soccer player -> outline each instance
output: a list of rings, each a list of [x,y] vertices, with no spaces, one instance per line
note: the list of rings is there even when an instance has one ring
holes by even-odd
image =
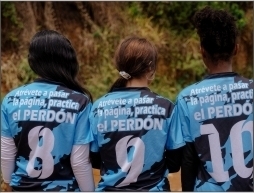
[[[8,184],[8,190],[21,191],[94,191],[94,183],[91,164],[89,160],[89,155],[90,143],[93,139],[88,120],[92,99],[90,93],[85,89],[80,86],[76,79],[79,67],[75,51],[70,42],[67,38],[57,32],[49,30],[44,30],[39,32],[32,38],[29,49],[28,61],[31,68],[39,77],[31,83],[22,86],[13,90],[5,96],[2,103],[1,110],[1,166],[4,182]]]
[[[157,50],[150,42],[143,38],[137,37],[129,37],[121,42],[115,54],[115,64],[120,76],[112,86],[110,92],[103,96],[94,103],[89,117],[92,131],[95,139],[91,146],[92,157],[93,163],[99,161],[94,158],[98,151],[102,161],[100,166],[101,178],[96,191],[169,191],[170,187],[167,177],[169,167],[169,172],[177,172],[180,168],[180,157],[181,147],[185,144],[182,137],[181,131],[173,129],[169,130],[169,126],[173,107],[173,103],[169,100],[153,92],[149,88],[149,84],[154,77],[156,69],[157,55]]]
[[[237,38],[238,33],[234,17],[224,10],[216,10],[209,7],[206,7],[196,13],[194,17],[194,23],[200,38],[200,42],[201,52],[204,63],[207,68],[208,74],[203,80],[192,85],[182,90],[178,95],[174,112],[175,114],[172,127],[177,127],[182,130],[186,145],[183,150],[183,158],[181,170],[182,190],[185,191],[252,191],[253,187],[253,81],[243,77],[232,71],[232,58],[236,54],[238,49]]]

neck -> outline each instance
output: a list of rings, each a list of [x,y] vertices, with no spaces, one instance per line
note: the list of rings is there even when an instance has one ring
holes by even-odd
[[[128,81],[126,85],[126,87],[148,87],[148,82],[146,78],[142,78],[138,79],[136,78],[132,78],[129,80]]]
[[[228,72],[232,72],[232,66],[231,61],[220,61],[216,63],[212,63],[206,64],[206,65],[208,69],[209,74],[223,73]]]

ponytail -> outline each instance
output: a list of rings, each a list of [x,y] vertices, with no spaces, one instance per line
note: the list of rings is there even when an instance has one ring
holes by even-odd
[[[113,84],[110,89],[109,92],[113,91],[115,88],[121,88],[126,87],[127,82],[128,80],[122,77],[119,77]]]

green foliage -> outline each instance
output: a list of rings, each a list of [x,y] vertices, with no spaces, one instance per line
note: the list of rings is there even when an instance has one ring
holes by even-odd
[[[20,80],[20,84],[19,86],[30,83],[36,78],[37,78],[37,76],[31,69],[28,63],[27,58],[22,58],[21,62],[20,60],[20,65],[18,67],[19,71],[18,78]]]
[[[133,17],[137,17],[142,15],[142,10],[140,6],[140,3],[138,2],[130,2],[129,5],[128,11],[129,15]]]
[[[101,66],[100,70],[99,70],[95,73],[93,77],[87,80],[85,86],[91,93],[93,97],[94,101],[99,98],[105,94],[109,91],[110,87],[113,83],[118,77],[117,71],[114,69],[113,65],[109,64],[106,64]]]
[[[1,20],[2,24],[1,28],[2,36],[2,42],[1,47],[17,47],[19,42],[19,29],[20,31],[23,27],[23,25],[18,18],[14,3],[15,2],[1,2]]]
[[[178,93],[178,92],[181,87],[178,87],[181,85],[179,84],[172,83],[171,77],[169,76],[161,76],[156,75],[155,79],[152,82],[150,87],[153,92],[157,93],[162,96],[169,99],[174,102]]]
[[[1,2],[1,11],[2,17],[8,18],[11,22],[12,24],[18,26],[16,27],[22,28],[23,26],[22,24],[18,19],[14,3],[12,2],[7,2],[3,1],[5,2]]]
[[[180,90],[193,83],[201,80],[206,73],[201,56],[199,53],[199,42],[198,37],[192,25],[192,17],[196,11],[207,5],[219,9],[225,9],[232,13],[237,19],[237,24],[240,29],[245,29],[246,21],[245,15],[249,5],[247,2],[213,2],[215,1],[203,2],[199,1],[193,2],[153,1],[155,2],[128,2],[124,4],[125,9],[116,9],[117,13],[110,15],[112,9],[105,7],[106,11],[103,13],[106,18],[109,15],[110,20],[105,19],[105,23],[99,25],[100,22],[94,21],[95,28],[90,32],[86,31],[81,35],[75,34],[79,42],[87,42],[76,48],[80,63],[79,81],[92,93],[94,100],[107,93],[110,87],[119,76],[117,71],[113,65],[113,58],[114,52],[120,40],[130,35],[136,35],[144,37],[148,39],[155,44],[158,49],[159,67],[155,79],[151,85],[151,89],[155,92],[174,101]],[[13,41],[17,41],[17,25],[22,22],[18,19],[13,2],[2,2],[2,17],[11,21],[13,25],[5,30],[10,37],[2,36],[5,41],[9,38]],[[16,67],[19,73],[19,85],[31,82],[36,76],[29,67],[26,59],[21,59]],[[252,78],[252,67],[248,59],[248,64],[243,64],[248,67],[239,71],[241,75]],[[38,19],[38,26],[44,26],[44,23],[39,23],[42,18]],[[251,30],[253,28],[246,28]]]
[[[241,69],[237,69],[237,72],[233,67],[233,71],[235,71],[241,75],[241,76],[246,77],[252,79],[254,79],[253,64],[248,65],[246,68]]]
[[[201,1],[191,2],[185,2],[179,1],[181,2],[141,2],[142,10],[143,13],[150,17],[153,17],[153,22],[159,25],[163,28],[169,28],[179,34],[183,36],[187,35],[193,31],[192,17],[194,16],[195,12],[206,6],[210,6],[216,9],[224,9],[229,11],[237,20],[237,25],[240,30],[246,25],[246,21],[244,15],[244,11],[243,7],[246,6],[247,2],[237,2],[213,1],[205,2]]]
[[[225,2],[207,2],[207,4],[214,8],[219,9],[224,9],[231,13],[236,19],[237,20],[236,23],[239,29],[241,31],[246,24],[246,20],[245,18],[244,9],[240,6],[244,6],[243,2],[227,2],[223,1]],[[200,2],[200,4],[199,8],[201,8],[205,6],[206,4],[205,2]],[[245,3],[247,3],[246,1]]]

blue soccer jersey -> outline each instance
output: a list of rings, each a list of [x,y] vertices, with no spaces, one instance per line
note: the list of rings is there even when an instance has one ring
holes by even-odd
[[[210,75],[200,82],[194,84],[184,89],[178,96],[175,109],[176,116],[173,121],[173,127],[181,127],[185,141],[193,143],[199,159],[198,173],[196,179],[194,191],[250,191],[253,184],[253,80],[249,80],[242,77],[235,73],[231,72]]]
[[[105,95],[96,101],[93,106],[90,115],[91,129],[94,135],[95,140],[91,146],[91,151],[100,153],[102,161],[101,172],[101,179],[96,190],[101,191],[169,191],[169,186],[167,178],[168,172],[165,164],[164,155],[165,149],[176,149],[184,145],[182,134],[180,130],[169,129],[173,104],[172,102],[152,92],[146,87],[140,88],[119,88]]]
[[[56,83],[40,79],[38,79],[30,84],[22,86],[8,93],[3,100],[1,111],[1,135],[5,137],[13,138],[17,149],[17,153],[15,159],[15,167],[10,184],[15,191],[80,191],[71,167],[70,156],[73,145],[78,145],[90,143],[93,139],[88,118],[92,105],[87,96],[69,89]]]

